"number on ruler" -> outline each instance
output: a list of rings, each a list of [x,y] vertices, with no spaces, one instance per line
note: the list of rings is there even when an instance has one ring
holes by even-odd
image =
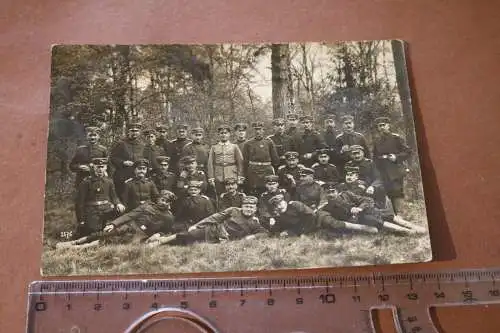
[[[321,294],[319,297],[322,303],[325,304],[331,304],[335,303],[336,299],[334,294]]]

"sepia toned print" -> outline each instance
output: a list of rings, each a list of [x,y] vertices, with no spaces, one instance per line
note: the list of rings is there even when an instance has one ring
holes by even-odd
[[[330,43],[179,45],[57,45],[52,50],[51,98],[46,178],[43,275],[76,275],[232,271],[369,265],[428,261],[432,258],[403,44],[398,40]]]

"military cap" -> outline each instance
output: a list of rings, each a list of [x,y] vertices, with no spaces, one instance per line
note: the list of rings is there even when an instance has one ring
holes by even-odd
[[[176,124],[176,129],[178,130],[182,129],[187,130],[189,126],[185,123],[181,123],[177,125]]]
[[[328,192],[332,192],[338,190],[339,184],[340,183],[332,182],[328,182],[322,187]]]
[[[279,176],[275,175],[268,175],[264,177],[266,183],[277,183],[279,179]]]
[[[246,125],[248,124],[244,123],[240,122],[242,123],[236,123],[234,126],[234,130],[246,130],[248,126]]]
[[[312,175],[314,174],[314,170],[313,169],[304,167],[305,168],[302,168],[298,171],[299,175]]]
[[[147,128],[149,129],[145,129],[142,131],[143,135],[147,136],[151,134],[155,134],[155,131],[153,129]]]
[[[269,199],[268,203],[274,206],[276,206],[283,201],[284,201],[284,195],[280,193],[274,196]]]
[[[260,121],[256,121],[258,122],[253,122],[252,125],[253,128],[256,129],[262,128],[264,127],[264,123]]]
[[[161,190],[160,192],[160,196],[168,202],[172,202],[176,200],[177,198],[177,197],[173,192],[166,190]]]
[[[381,124],[381,123],[385,124],[390,123],[390,121],[389,117],[388,117],[382,116],[384,117],[379,117],[375,118],[374,123],[377,124]]]
[[[312,122],[313,120],[311,116],[306,116],[308,115],[300,117],[300,122]]]
[[[85,128],[86,132],[89,133],[98,133],[100,132],[100,128],[96,126],[89,126]]]
[[[134,122],[136,121],[127,123],[127,130],[134,129],[140,129],[142,128],[142,124],[138,122]]]
[[[275,118],[277,119],[273,119],[272,124],[275,125],[283,125],[285,124],[285,120],[282,118]]]
[[[335,115],[331,114],[327,114],[325,117],[325,120],[330,120],[335,121],[336,118]]]
[[[203,183],[202,181],[196,180],[190,180],[187,185],[189,188],[193,187],[197,188],[201,188],[201,187]]]
[[[167,129],[168,129],[166,125],[159,123],[157,125],[156,123],[155,129],[158,131],[167,131]]]
[[[219,126],[218,125],[217,132],[223,131],[221,130],[226,130],[230,132],[231,130],[230,126],[225,124],[223,124]]]
[[[232,177],[229,177],[224,179],[224,183],[225,185],[232,184],[236,184],[237,182],[236,178]]]
[[[288,114],[286,117],[288,120],[294,120],[298,119],[298,118],[297,114],[293,113]]]
[[[287,151],[286,153],[285,151],[284,157],[285,155],[285,159],[293,159],[298,158],[299,154],[298,152],[292,151]]]
[[[142,158],[138,160],[134,163],[134,167],[144,166],[148,167],[149,165],[149,160],[145,159],[146,158]]]
[[[358,166],[345,166],[344,171],[345,169],[346,174],[351,173],[359,173],[360,170]]]
[[[330,150],[326,148],[322,148],[320,149],[319,149],[316,151],[318,155],[329,154]]]
[[[166,162],[168,163],[170,161],[170,157],[168,156],[157,156],[156,158],[157,162],[161,164],[161,163]]]
[[[108,161],[108,158],[104,158],[100,157],[102,158],[92,158],[91,163],[94,165],[107,165]]]
[[[342,122],[354,121],[354,117],[351,115],[343,115],[341,118]]]
[[[201,127],[196,127],[192,129],[191,128],[191,132],[194,134],[202,134],[204,133],[204,129]]]
[[[242,205],[246,204],[250,204],[255,205],[258,203],[258,199],[254,196],[244,196],[242,200]]]
[[[196,157],[192,155],[186,155],[188,156],[183,156],[180,160],[180,162],[184,164],[188,164],[193,162],[196,161]]]
[[[359,145],[352,145],[351,147],[350,145],[350,150],[351,152],[358,151],[364,151],[364,150],[363,146]]]

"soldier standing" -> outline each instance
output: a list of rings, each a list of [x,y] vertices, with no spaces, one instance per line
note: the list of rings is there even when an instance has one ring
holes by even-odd
[[[144,154],[144,143],[139,139],[141,125],[135,122],[127,123],[127,138],[117,143],[111,151],[110,158],[115,170],[113,177],[115,188],[119,197],[125,202],[124,197],[124,192],[125,188],[124,181],[134,176],[134,163],[138,160],[143,158]]]
[[[274,167],[278,168],[280,163],[276,149],[272,140],[268,138],[264,138],[264,124],[261,122],[254,122],[252,126],[255,132],[255,136],[246,142],[243,149],[244,170],[247,188],[246,193],[253,195],[259,195],[265,191],[265,182],[264,178],[268,175],[274,174]]]
[[[226,209],[230,207],[241,207],[242,201],[245,196],[245,193],[238,191],[238,186],[236,178],[225,178],[225,184],[226,192],[222,194],[220,198],[218,210],[221,211]]]
[[[146,177],[149,165],[149,161],[145,159],[140,159],[134,163],[134,176],[125,181],[124,199],[128,212],[147,202],[156,202],[159,197],[159,192],[152,180]]]
[[[158,124],[157,124],[155,128],[157,134],[156,143],[155,141],[156,146],[160,147],[163,151],[160,155],[166,155],[167,153],[166,149],[168,141],[167,139],[168,129],[166,125],[160,123]]]
[[[301,117],[301,121],[304,127],[304,131],[301,137],[298,151],[300,155],[301,163],[307,167],[311,167],[316,157],[316,150],[326,147],[319,133],[313,130],[312,117],[308,116]]]
[[[201,188],[202,182],[194,180],[192,180],[187,183],[187,195],[181,200],[179,200],[178,207],[176,211],[176,219],[175,228],[176,232],[185,231],[191,226],[203,219],[215,213],[215,208],[210,198],[201,194]]]
[[[302,168],[299,172],[299,182],[296,188],[294,199],[303,203],[313,209],[319,208],[320,204],[326,201],[326,197],[322,187],[319,183],[315,181],[313,177],[314,173],[314,170],[307,168]]]
[[[147,129],[142,132],[145,138],[144,155],[143,157],[149,161],[150,171],[154,172],[160,168],[157,161],[157,157],[164,154],[164,149],[156,145],[156,136],[155,132],[151,129]]]
[[[298,153],[296,152],[290,151],[285,153],[286,164],[279,167],[278,172],[280,186],[287,190],[287,191],[291,196],[295,195],[295,191],[297,184],[299,180],[299,173],[300,169],[306,167],[299,163]]]
[[[238,123],[234,125],[235,137],[235,142],[233,143],[237,144],[240,150],[243,151],[243,147],[245,143],[247,140],[247,129],[248,127],[246,123]]]
[[[375,119],[375,124],[380,135],[374,138],[373,147],[375,162],[378,169],[386,191],[393,204],[396,214],[401,214],[403,207],[404,193],[403,184],[406,173],[406,169],[404,165],[405,161],[409,158],[411,151],[401,136],[395,133],[390,132],[390,121],[388,117],[380,117]]]
[[[335,119],[334,115],[328,115],[325,119],[325,128],[322,134],[324,143],[328,149],[328,153],[330,157],[330,163],[337,164],[338,157],[335,150],[336,138],[338,134],[335,127]]]
[[[272,140],[276,148],[277,153],[280,159],[280,164],[285,164],[285,155],[284,157],[285,152],[289,151],[289,137],[285,133],[285,122],[283,118],[278,118],[273,120],[274,134],[267,137]]]
[[[100,131],[98,127],[90,126],[86,128],[86,137],[89,144],[78,146],[78,147],[74,156],[71,161],[69,166],[71,171],[76,172],[75,186],[77,189],[82,180],[86,177],[90,175],[90,163],[93,158],[103,158],[108,156],[108,152],[107,148],[99,144],[99,133]]]
[[[208,144],[203,143],[204,134],[204,130],[200,127],[196,127],[191,130],[192,136],[192,142],[185,145],[182,152],[182,156],[195,156],[197,164],[197,168],[202,171],[206,173],[208,161],[208,156],[210,148]]]
[[[191,181],[199,181],[201,193],[206,193],[208,185],[206,174],[201,170],[199,170],[195,156],[191,155],[189,156],[185,156],[181,158],[180,162],[183,166],[183,168],[179,175],[177,179],[177,189],[179,197],[184,197],[188,188],[188,183]]]
[[[326,148],[317,151],[318,162],[312,165],[312,169],[314,170],[314,179],[322,184],[327,183],[338,183],[342,181],[342,179],[335,165],[329,163],[330,157],[330,150]]]
[[[108,178],[106,173],[108,161],[108,158],[92,158],[92,175],[84,179],[79,185],[76,200],[76,213],[78,224],[76,238],[84,237],[94,233],[102,231],[105,223],[110,220],[116,217],[117,213],[123,213],[125,208],[120,201],[117,195],[112,181]]]
[[[341,119],[343,132],[337,136],[336,140],[335,149],[338,158],[337,163],[337,167],[343,175],[343,169],[345,165],[350,159],[350,147],[353,145],[358,145],[362,146],[366,157],[370,159],[370,152],[367,145],[366,139],[363,134],[354,131],[354,117],[350,115],[344,115]]]
[[[288,137],[289,139],[288,143],[288,147],[289,151],[298,151],[300,146],[301,138],[301,134],[298,128],[298,125],[299,121],[298,117],[295,113],[291,113],[286,116],[288,127],[285,133]]]
[[[163,237],[150,244],[154,245],[168,244],[175,245],[188,245],[197,242],[204,241],[214,243],[225,242],[235,240],[244,239],[248,240],[267,237],[268,231],[260,225],[258,218],[255,215],[257,208],[257,198],[252,196],[244,197],[241,207],[231,207],[221,212],[212,215],[205,218],[189,228],[187,232],[179,233],[175,235]]]
[[[192,141],[187,138],[188,124],[179,124],[177,127],[177,138],[167,143],[166,148],[166,155],[170,157],[170,171],[177,174],[179,172],[180,168],[179,162],[182,155],[183,150],[185,146]]]
[[[176,175],[169,171],[169,161],[171,159],[167,156],[158,156],[156,159],[159,166],[157,170],[152,173],[151,178],[155,184],[157,188],[160,193],[165,190],[171,191],[173,192],[176,186]]]
[[[244,180],[243,165],[243,157],[238,145],[229,142],[230,132],[230,127],[226,125],[218,126],[219,142],[211,147],[209,154],[207,173],[208,173],[208,181],[216,190],[217,195],[224,191],[224,180],[227,178],[236,178],[239,184],[243,184]]]

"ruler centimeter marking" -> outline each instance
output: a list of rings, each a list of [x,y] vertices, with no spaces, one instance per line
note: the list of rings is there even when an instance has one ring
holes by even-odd
[[[98,333],[105,324],[107,332],[147,332],[143,330],[134,330],[130,325],[158,325],[160,321],[171,323],[173,318],[183,322],[190,321],[201,327],[207,328],[204,332],[236,333],[289,332],[319,333],[324,332],[342,332],[347,333],[374,332],[373,315],[375,309],[392,309],[396,329],[401,333],[436,333],[429,311],[432,306],[456,306],[474,304],[500,304],[500,293],[496,281],[500,276],[500,269],[481,269],[423,273],[419,272],[392,274],[305,276],[268,278],[252,277],[230,278],[188,278],[153,280],[41,281],[32,283],[29,288],[28,323],[28,333],[62,332],[75,333]],[[155,316],[154,322],[146,324],[137,322],[138,318],[152,321]]]

